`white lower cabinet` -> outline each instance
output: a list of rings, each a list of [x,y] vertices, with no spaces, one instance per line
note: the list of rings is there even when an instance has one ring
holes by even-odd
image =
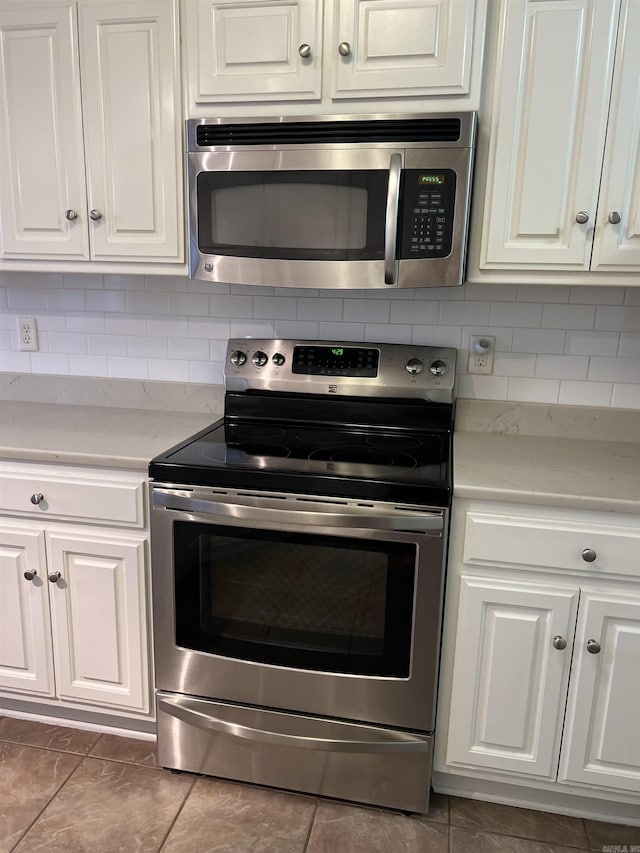
[[[149,711],[145,564],[146,536],[136,533],[121,534],[94,528],[79,529],[64,526],[48,529],[29,523],[6,521],[0,524],[0,569],[4,594],[1,601],[0,688],[70,701],[140,712]]]
[[[0,509],[6,514],[0,521],[0,693],[4,697],[27,699],[135,716],[150,713],[149,611],[147,574],[148,530],[145,522],[144,477],[135,473],[77,467],[0,462]]]
[[[534,788],[632,803],[640,800],[640,520],[616,515],[457,501],[453,511],[436,742],[436,778],[446,773],[453,791],[459,776]]]

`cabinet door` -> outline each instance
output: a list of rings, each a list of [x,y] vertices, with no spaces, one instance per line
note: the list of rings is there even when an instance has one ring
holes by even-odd
[[[556,772],[578,597],[577,589],[558,586],[545,586],[462,576],[451,700],[451,714],[446,759],[448,765],[466,765],[553,779]]]
[[[565,729],[558,780],[591,784],[603,788],[612,788],[630,792],[640,792],[640,598],[627,593],[617,595],[585,591],[582,595],[576,638]]]
[[[0,598],[0,688],[45,696],[54,696],[54,687],[47,577],[43,531],[16,527],[3,523],[0,527],[0,587],[2,591]],[[31,580],[24,577],[25,572],[34,573]]]
[[[635,0],[626,0],[621,11],[611,106],[592,262],[592,269],[627,271],[639,272],[640,268],[640,50],[640,4]],[[616,223],[617,213],[621,220]]]
[[[183,260],[183,246],[179,88],[177,72],[174,8],[172,0],[79,0],[78,6],[83,109],[88,187],[88,209],[94,212],[89,220],[91,252],[93,260],[120,258],[132,261]]]
[[[61,2],[55,5],[3,3],[0,13],[0,194],[0,250],[4,256],[13,258],[43,256],[62,258],[88,258],[85,180],[79,83],[78,52],[75,24],[75,3]]]
[[[336,0],[330,59],[334,68],[332,97],[345,98],[357,96],[412,95],[463,95],[469,91],[472,37],[476,7],[475,0]]]
[[[241,95],[245,100],[308,99],[320,97],[322,50],[322,0],[256,0],[250,3],[239,0],[195,0],[185,5],[188,68],[190,97],[192,105],[234,101]]]
[[[61,577],[50,589],[53,640],[58,696],[62,699],[86,702],[130,710],[148,711],[149,703],[145,566],[145,543],[143,537],[110,535],[97,529],[46,532],[50,572],[58,571]]]
[[[489,134],[490,143],[480,267],[525,265],[529,269],[567,269],[580,270],[589,269],[607,123],[619,6],[619,0],[604,3],[585,0],[503,0],[500,35]],[[577,222],[578,213],[587,215],[587,222]]]

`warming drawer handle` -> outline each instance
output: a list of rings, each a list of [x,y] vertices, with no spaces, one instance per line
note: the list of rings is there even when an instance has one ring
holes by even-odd
[[[307,511],[228,503],[216,500],[212,501],[176,495],[169,490],[153,489],[153,508],[172,509],[249,521],[273,521],[282,526],[295,524],[312,526],[356,529],[398,531],[439,532],[443,530],[444,523],[442,514],[414,513],[400,511],[396,514],[376,514],[365,509],[357,511],[346,507],[340,513],[326,512],[319,509]]]
[[[384,284],[391,285],[396,285],[396,250],[398,215],[401,171],[402,167],[402,156],[398,153],[392,153],[390,159],[388,188],[386,204],[384,254]]]
[[[169,700],[160,697],[157,704],[160,710],[189,724],[205,730],[217,732],[228,736],[277,745],[333,752],[368,753],[393,752],[428,752],[430,743],[424,738],[403,732],[390,733],[385,730],[379,730],[379,739],[367,740],[356,740],[309,737],[259,729],[215,717],[201,711],[187,698],[176,697]],[[373,734],[372,726],[367,729]]]

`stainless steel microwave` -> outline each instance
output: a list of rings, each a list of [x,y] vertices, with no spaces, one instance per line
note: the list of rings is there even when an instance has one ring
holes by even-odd
[[[207,281],[285,287],[335,289],[409,288],[458,285],[464,281],[476,124],[475,112],[419,115],[280,117],[253,119],[187,120],[187,133],[191,277]]]

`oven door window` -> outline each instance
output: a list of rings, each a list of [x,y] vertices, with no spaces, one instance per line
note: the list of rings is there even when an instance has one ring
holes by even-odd
[[[176,642],[178,646],[236,659],[318,671],[394,677],[409,677],[415,578],[416,545],[395,542],[270,531],[199,524],[191,522],[175,522],[174,537]]]
[[[202,172],[197,177],[198,245],[201,253],[254,258],[308,260],[376,260],[384,258],[384,229],[388,175],[387,170],[227,172]]]

